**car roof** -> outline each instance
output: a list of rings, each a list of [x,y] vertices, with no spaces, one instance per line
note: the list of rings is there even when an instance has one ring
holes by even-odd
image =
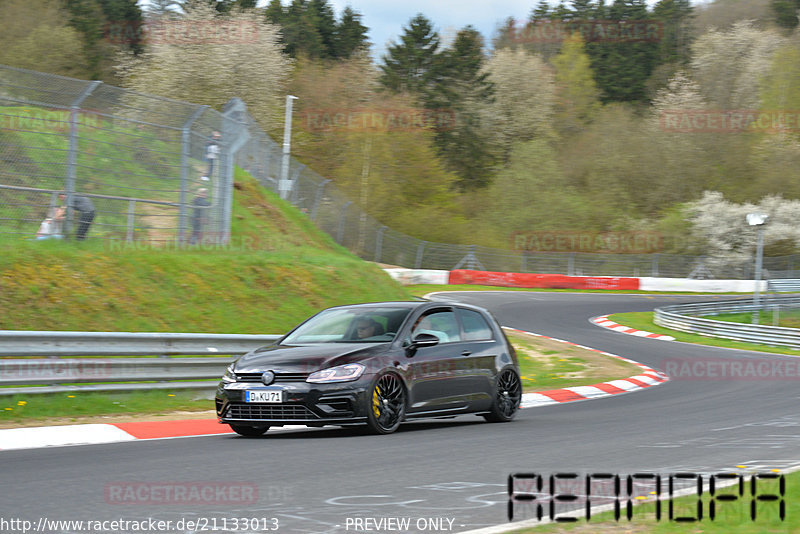
[[[472,309],[478,311],[486,311],[485,309],[475,305],[457,302],[445,301],[439,301],[421,300],[419,301],[391,301],[364,303],[336,306],[329,309],[344,308],[368,308],[391,307],[403,307],[411,309],[415,309],[433,307],[440,307],[455,306],[463,308]]]

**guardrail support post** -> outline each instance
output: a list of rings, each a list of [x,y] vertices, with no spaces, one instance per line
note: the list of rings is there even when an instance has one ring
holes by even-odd
[[[314,203],[311,214],[311,221],[316,222],[318,210],[322,199],[325,187],[331,180],[327,179],[318,184],[315,198]]]
[[[135,212],[135,207],[136,201],[132,200],[128,202],[127,227],[126,242],[133,242],[134,238]]]
[[[422,262],[425,246],[427,242],[425,241],[420,241],[418,245],[417,250],[415,262],[415,269],[421,269]]]
[[[346,213],[348,208],[352,203],[352,201],[347,201],[344,205],[341,212],[337,233],[337,243],[342,244],[344,236],[345,227]]]
[[[178,243],[181,245],[185,244],[188,226],[187,221],[187,204],[188,178],[189,160],[191,153],[191,126],[197,119],[209,106],[203,105],[198,108],[183,125],[182,131],[181,170],[181,184],[180,195]]]
[[[76,191],[76,172],[78,141],[78,115],[80,111],[80,107],[84,100],[89,97],[96,87],[103,83],[102,81],[93,81],[89,83],[72,103],[70,107],[70,123],[67,168],[67,173],[65,187],[67,212],[63,230],[65,236],[70,235],[71,223],[73,218],[72,199]]]
[[[380,262],[382,255],[382,250],[383,236],[385,231],[388,227],[384,225],[378,229],[376,237],[376,242],[375,253],[373,261],[376,262]]]

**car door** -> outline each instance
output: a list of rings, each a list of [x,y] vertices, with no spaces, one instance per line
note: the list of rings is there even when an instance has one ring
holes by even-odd
[[[407,341],[409,342],[417,335],[421,333],[433,335],[439,338],[439,343],[433,346],[421,347],[406,352],[406,376],[409,389],[409,415],[442,410],[463,411],[467,405],[464,387],[460,382],[459,367],[460,328],[454,310],[450,307],[442,307],[427,311],[418,317],[408,332]]]
[[[461,382],[465,391],[465,400],[469,405],[471,411],[488,409],[491,404],[493,392],[492,379],[496,371],[496,361],[500,353],[501,345],[497,339],[486,317],[480,311],[464,308],[456,307],[455,311],[461,327],[461,338],[458,344],[458,350],[459,358],[456,366],[459,370]]]

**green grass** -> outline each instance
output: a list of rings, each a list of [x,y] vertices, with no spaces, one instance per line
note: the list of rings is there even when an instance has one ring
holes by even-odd
[[[169,413],[179,411],[203,411],[213,409],[213,403],[208,399],[208,395],[196,391],[182,390],[177,387],[173,390],[157,390],[120,393],[80,392],[52,394],[18,395],[0,397],[0,423],[18,423],[23,421],[40,420],[51,418],[74,418],[92,416],[136,414],[145,413],[150,414]]]
[[[781,521],[777,502],[758,501],[757,506],[757,516],[755,521],[750,517],[750,475],[746,474],[745,494],[733,502],[717,502],[716,518],[712,521],[709,516],[710,495],[707,489],[701,498],[703,513],[703,520],[692,522],[669,521],[668,494],[662,488],[661,507],[661,520],[656,519],[656,507],[652,497],[633,509],[632,520],[627,520],[624,507],[620,519],[616,521],[614,512],[606,512],[591,517],[588,521],[583,514],[575,524],[560,523],[516,530],[515,533],[540,533],[593,532],[675,534],[697,533],[722,534],[732,532],[743,534],[792,533],[800,532],[800,500],[795,498],[800,492],[800,473],[785,474],[786,486],[784,495],[785,507],[785,519]],[[691,495],[684,497],[676,497],[673,503],[673,517],[697,517],[697,496]],[[758,495],[770,494],[780,495],[778,480],[762,480],[758,481]],[[719,489],[717,495],[735,495],[734,487]]]
[[[631,312],[610,315],[609,319],[622,325],[641,330],[672,336],[678,341],[720,347],[800,356],[800,351],[789,348],[742,342],[682,332],[661,327],[653,323],[654,312]]]
[[[758,319],[760,325],[769,325],[792,328],[800,328],[800,310],[796,309],[782,310],[777,314],[772,311],[760,311]],[[753,313],[729,313],[725,314],[703,316],[710,319],[730,322],[747,323],[752,323]]]
[[[315,312],[332,305],[381,300],[409,300],[410,294],[373,264],[362,261],[315,228],[307,217],[259,186],[253,178],[239,170],[235,189],[231,247],[199,247],[158,249],[146,244],[134,246],[99,240],[82,242],[22,240],[7,236],[0,238],[0,288],[0,329],[15,330],[146,331],[169,332],[282,333]]]
[[[607,381],[629,377],[640,373],[642,369],[632,364],[572,345],[510,332],[505,333],[516,349],[524,392],[531,392],[594,384]]]

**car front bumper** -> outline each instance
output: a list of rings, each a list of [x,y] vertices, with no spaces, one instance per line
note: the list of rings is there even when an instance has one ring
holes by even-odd
[[[339,425],[364,423],[367,419],[367,398],[370,379],[363,377],[353,382],[322,384],[315,384],[304,382],[276,383],[268,386],[252,382],[221,382],[217,389],[215,400],[217,417],[220,423],[228,423],[257,426],[305,425],[310,426]],[[245,391],[277,391],[281,392],[282,399],[280,403],[246,402]]]

